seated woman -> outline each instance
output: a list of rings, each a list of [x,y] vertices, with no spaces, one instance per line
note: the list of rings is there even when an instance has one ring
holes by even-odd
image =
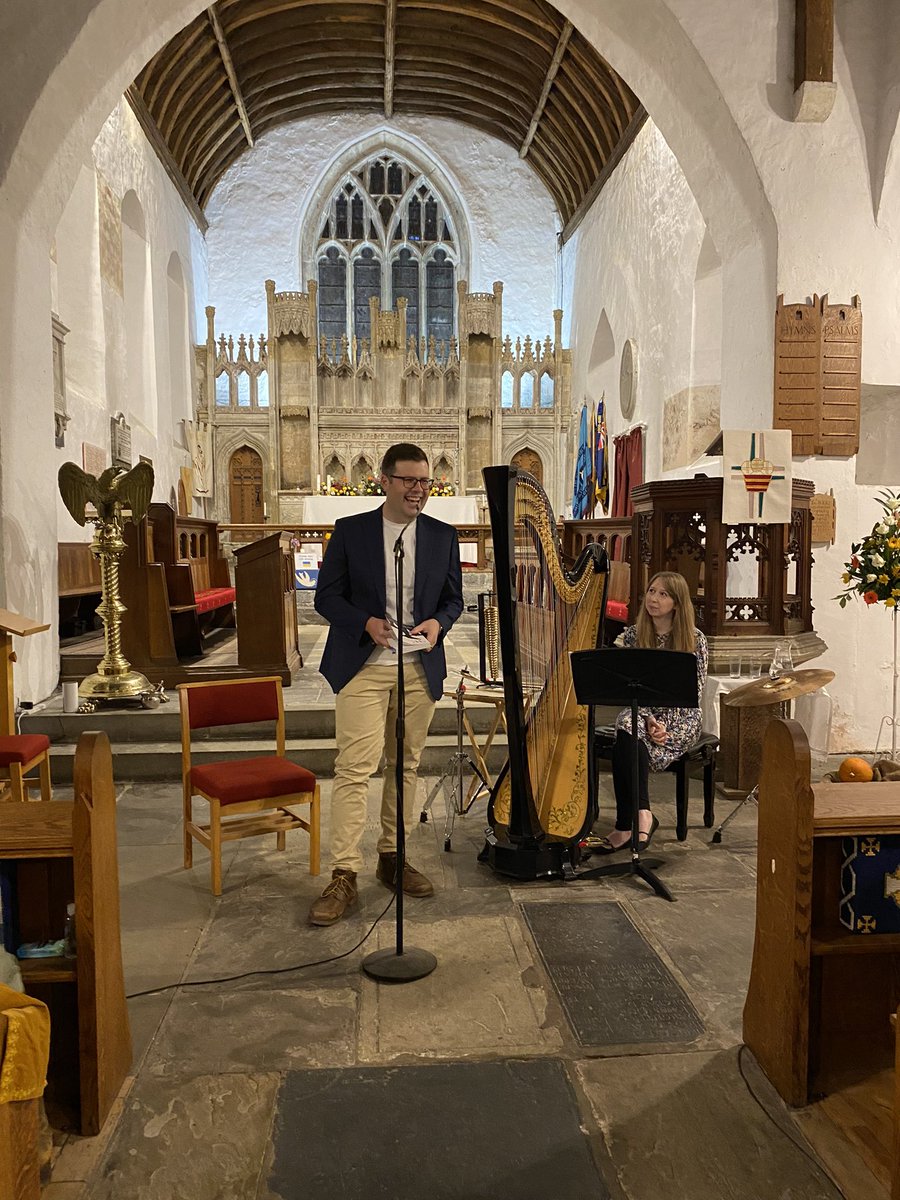
[[[702,694],[707,674],[708,648],[704,634],[695,627],[695,615],[687,584],[682,574],[661,571],[650,580],[636,624],[627,628],[617,643],[625,647],[674,650],[694,653],[697,659],[698,695]],[[699,708],[639,708],[639,767],[638,790],[639,814],[639,850],[647,847],[659,824],[649,806],[649,773],[663,771],[697,741],[701,733],[701,712]],[[613,782],[617,811],[615,827],[608,835],[591,844],[593,853],[608,854],[630,847],[632,835],[633,794],[632,785],[633,741],[631,727],[631,712],[629,708],[619,714],[616,723],[617,734],[612,761]]]

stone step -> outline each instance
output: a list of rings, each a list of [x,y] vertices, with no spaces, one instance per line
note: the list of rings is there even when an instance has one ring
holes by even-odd
[[[181,742],[133,741],[112,743],[114,777],[117,782],[148,780],[181,782]],[[271,753],[273,741],[247,738],[228,744],[211,740],[194,742],[192,748],[192,764],[199,765],[215,761],[231,761]],[[333,737],[288,739],[287,757],[323,778],[333,775],[336,747]],[[431,734],[420,759],[419,776],[437,776],[443,773],[457,747],[456,735]],[[50,758],[53,782],[62,785],[71,785],[75,746],[74,742],[56,742],[53,746]],[[498,735],[488,756],[489,767],[495,775],[506,759],[506,740]]]
[[[83,731],[100,730],[106,732],[112,744],[180,742],[181,732],[179,706],[175,698],[155,709],[99,707],[94,713],[63,714],[59,697],[54,697],[44,706],[24,715],[21,724],[21,733],[45,733],[54,745],[75,742]],[[301,707],[285,707],[285,727],[288,743],[301,739],[335,738],[334,702],[309,702]],[[194,735],[194,741],[226,742],[260,738],[261,727],[252,724],[198,730]],[[444,700],[437,705],[431,727],[432,735],[456,734],[457,716],[455,703]],[[481,734],[490,728],[495,710],[491,704],[469,704],[467,711],[472,728]]]

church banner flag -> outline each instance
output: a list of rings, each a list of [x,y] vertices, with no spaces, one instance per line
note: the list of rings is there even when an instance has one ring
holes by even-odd
[[[605,395],[599,401],[594,439],[594,505],[599,502],[605,515],[608,507],[609,493],[609,474],[607,448],[608,438],[605,415]]]
[[[723,431],[723,522],[730,524],[789,524],[791,517],[792,467],[791,430]]]
[[[574,519],[582,519],[586,514],[588,505],[587,482],[590,459],[590,451],[588,437],[588,413],[586,403],[582,409],[580,423],[579,442],[576,461],[572,508]]]

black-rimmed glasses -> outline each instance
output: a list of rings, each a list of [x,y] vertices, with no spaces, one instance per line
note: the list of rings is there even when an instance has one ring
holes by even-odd
[[[422,487],[429,491],[432,486],[435,479],[404,476],[393,474],[389,478],[399,481],[406,491],[411,491],[418,487]]]

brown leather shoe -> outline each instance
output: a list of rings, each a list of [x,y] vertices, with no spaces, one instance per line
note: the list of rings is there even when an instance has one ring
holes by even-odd
[[[309,912],[309,923],[318,926],[332,925],[342,918],[347,911],[355,907],[358,902],[357,877],[355,872],[336,868],[332,874],[332,879],[319,898],[314,901]]]
[[[404,894],[416,897],[428,897],[434,895],[434,887],[429,879],[410,865],[407,860],[404,866],[403,875],[403,890]],[[376,874],[377,879],[383,883],[389,888],[395,890],[397,859],[396,853],[379,853],[379,858]]]

